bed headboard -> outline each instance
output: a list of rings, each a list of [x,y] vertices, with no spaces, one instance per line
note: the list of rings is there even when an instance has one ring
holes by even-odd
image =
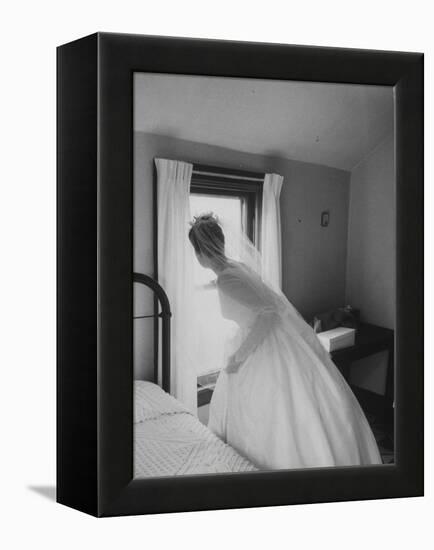
[[[171,313],[169,300],[166,293],[159,283],[149,276],[141,273],[133,273],[133,282],[141,284],[149,288],[153,291],[159,302],[161,307],[161,312],[156,314],[135,316],[134,318],[153,318],[157,317],[162,319],[162,340],[161,345],[162,353],[161,368],[162,366],[161,379],[161,384],[163,389],[170,394],[170,325]],[[158,383],[158,372],[157,349],[154,354],[155,357],[155,382]]]

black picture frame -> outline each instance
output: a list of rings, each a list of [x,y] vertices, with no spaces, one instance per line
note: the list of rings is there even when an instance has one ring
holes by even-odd
[[[423,495],[423,54],[393,52],[100,33],[58,47],[57,113],[58,117],[58,325],[57,398],[57,502],[97,516],[107,516],[418,496]],[[132,295],[133,245],[133,75],[134,71],[395,86],[397,247],[395,377],[396,464],[384,466],[312,469],[133,480],[132,393],[133,371]]]

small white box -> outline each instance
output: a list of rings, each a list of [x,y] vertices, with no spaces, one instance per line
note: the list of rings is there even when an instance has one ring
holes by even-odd
[[[319,333],[317,335],[321,343],[328,353],[336,350],[353,346],[355,343],[355,336],[356,330],[352,328],[342,327],[338,327],[333,329]]]

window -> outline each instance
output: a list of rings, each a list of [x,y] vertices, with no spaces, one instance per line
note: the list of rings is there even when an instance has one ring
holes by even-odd
[[[190,190],[193,197],[200,195],[204,201],[205,195],[211,200],[221,199],[219,204],[221,208],[237,202],[240,206],[241,225],[242,229],[254,244],[259,248],[260,223],[260,212],[262,204],[262,189],[264,174],[244,171],[211,167],[203,165],[194,165]],[[231,198],[235,201],[232,203],[227,199]],[[212,202],[213,206],[217,206],[217,202]],[[222,199],[226,199],[226,203]]]
[[[231,226],[232,231],[243,231],[258,248],[260,240],[260,211],[262,203],[262,186],[264,175],[248,172],[195,165],[192,176],[190,196],[191,214],[195,216],[208,212],[212,212]],[[195,261],[194,273],[198,304],[201,310],[206,313],[206,330],[203,336],[205,341],[201,342],[201,349],[204,356],[199,359],[200,367],[197,373],[198,377],[198,406],[209,402],[219,371],[224,367],[225,353],[223,342],[230,338],[237,328],[234,322],[222,318],[218,298],[217,290],[209,284],[215,279],[215,273],[202,267],[199,262]],[[222,334],[222,338],[216,339],[214,334]]]

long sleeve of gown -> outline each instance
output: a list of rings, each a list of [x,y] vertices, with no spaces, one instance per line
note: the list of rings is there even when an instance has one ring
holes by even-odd
[[[249,327],[248,332],[238,349],[233,356],[234,361],[241,363],[245,361],[250,354],[261,344],[274,328],[279,319],[276,307],[270,296],[270,292],[261,281],[257,281],[247,277],[246,278],[234,273],[230,272],[222,275],[219,279],[219,285],[220,292],[224,293],[228,296],[235,302],[246,308],[251,312],[253,320]]]

